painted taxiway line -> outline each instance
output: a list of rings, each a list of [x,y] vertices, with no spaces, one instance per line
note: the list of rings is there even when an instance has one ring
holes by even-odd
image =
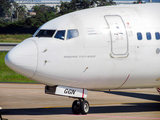
[[[160,118],[156,118],[144,117],[140,117],[126,116],[114,116],[100,115],[96,115],[89,114],[85,115],[78,115],[80,116],[84,116],[97,117],[101,117],[105,118],[103,117],[110,118],[127,118],[138,119],[142,119],[151,120],[149,119],[156,120],[160,120]]]

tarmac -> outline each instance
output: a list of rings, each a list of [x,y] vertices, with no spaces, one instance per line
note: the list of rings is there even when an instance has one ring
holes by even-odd
[[[100,91],[88,91],[88,96],[86,100],[90,103],[90,112],[86,115],[76,115],[72,114],[71,105],[74,100],[75,99],[61,96],[49,95],[44,93],[44,85],[40,84],[28,84],[6,83],[0,83],[0,107],[2,107],[1,113],[3,118],[10,120],[65,120],[104,120],[154,120],[160,120],[160,96],[157,91],[153,88],[147,89],[130,89],[122,90]]]
[[[11,49],[17,45],[19,44],[17,43],[0,43],[0,52],[10,51]]]

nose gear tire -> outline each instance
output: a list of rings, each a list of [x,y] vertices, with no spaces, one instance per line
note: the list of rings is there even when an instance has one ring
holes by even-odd
[[[72,105],[72,110],[73,114],[81,114],[79,113],[83,114],[87,114],[89,111],[89,105],[88,101],[84,100],[75,100]]]

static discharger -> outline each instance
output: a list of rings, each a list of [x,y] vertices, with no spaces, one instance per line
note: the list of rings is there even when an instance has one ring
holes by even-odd
[[[44,65],[47,63],[47,60],[43,61],[45,62]]]
[[[49,49],[46,49],[42,52],[45,52]]]
[[[88,68],[87,66],[86,69],[82,72],[85,72]]]

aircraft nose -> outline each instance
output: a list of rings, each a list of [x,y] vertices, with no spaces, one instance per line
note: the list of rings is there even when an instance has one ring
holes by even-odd
[[[35,75],[37,64],[37,46],[35,42],[31,40],[27,39],[29,40],[26,40],[16,46],[11,50],[9,51],[5,57],[5,62],[7,66],[16,72],[29,78],[33,77],[34,73]]]

